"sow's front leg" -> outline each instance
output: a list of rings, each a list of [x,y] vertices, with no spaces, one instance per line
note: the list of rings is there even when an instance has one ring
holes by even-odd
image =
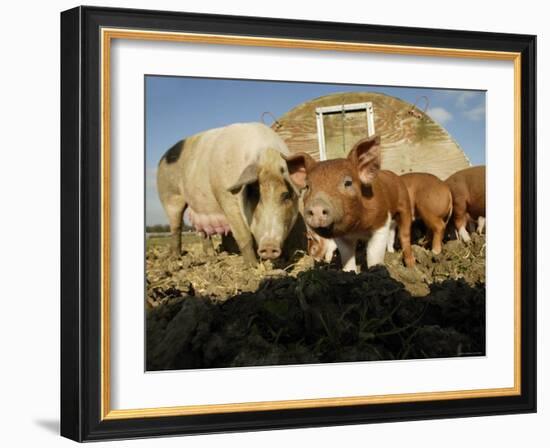
[[[253,238],[249,230],[244,221],[240,216],[235,219],[228,219],[233,235],[234,239],[235,239],[246,264],[252,265],[257,264],[257,259],[255,254],[254,247]]]
[[[229,200],[225,207],[222,207],[230,227],[233,236],[246,263],[250,265],[253,265],[257,263],[257,259],[254,250],[254,246],[253,237],[248,226],[245,221],[238,207],[238,204],[232,204]]]

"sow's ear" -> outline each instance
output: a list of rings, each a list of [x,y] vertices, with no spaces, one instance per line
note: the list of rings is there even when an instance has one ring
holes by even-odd
[[[246,167],[242,172],[237,182],[226,190],[232,193],[238,193],[243,186],[251,184],[258,181],[258,169],[255,164],[251,164]]]
[[[282,155],[286,162],[290,178],[294,185],[300,189],[305,187],[307,174],[317,163],[308,153],[297,153],[290,155]]]
[[[381,159],[380,140],[380,136],[373,136],[361,140],[355,144],[348,156],[348,160],[357,168],[360,180],[363,184],[367,185],[371,184],[380,169]]]

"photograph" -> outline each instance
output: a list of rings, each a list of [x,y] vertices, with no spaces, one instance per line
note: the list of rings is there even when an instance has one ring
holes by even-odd
[[[492,223],[486,223],[486,91],[419,87],[175,76],[148,74],[144,77],[145,181],[144,277],[145,285],[145,371],[152,371],[410,360],[486,356],[486,250],[486,236]]]

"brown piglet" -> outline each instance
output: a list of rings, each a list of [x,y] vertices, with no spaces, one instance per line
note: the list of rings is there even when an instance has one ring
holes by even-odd
[[[327,263],[331,262],[337,249],[336,244],[333,239],[324,238],[319,235],[310,229],[307,229],[306,238],[307,236],[307,250],[308,254],[316,261],[324,261]]]
[[[410,267],[415,264],[410,244],[411,206],[405,185],[397,175],[389,171],[380,170],[381,156],[379,136],[364,139],[355,144],[347,158],[318,162],[305,152],[283,157],[287,160],[289,174],[294,183],[304,190],[302,194],[304,219],[311,230],[324,238],[334,239],[341,257],[344,271],[357,271],[355,252],[358,240],[365,240],[367,244],[367,267],[383,263],[391,233],[397,223],[405,264]]]
[[[482,233],[485,223],[486,210],[485,199],[485,166],[475,166],[457,172],[450,176],[445,182],[449,187],[451,191],[453,200],[453,221],[459,237],[466,242],[470,242],[470,237],[466,228],[469,221],[477,221],[477,229],[478,233]]]
[[[447,184],[432,174],[426,173],[408,173],[400,176],[407,188],[410,197],[412,214],[413,220],[418,219],[422,220],[431,235],[432,245],[432,253],[439,254],[442,249],[442,243],[445,229],[453,211],[451,192]]]

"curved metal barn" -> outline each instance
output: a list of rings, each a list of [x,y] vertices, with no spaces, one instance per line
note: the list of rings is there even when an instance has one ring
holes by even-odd
[[[398,174],[409,172],[429,172],[444,180],[455,172],[470,166],[470,162],[459,145],[444,128],[429,116],[429,108],[426,114],[420,106],[425,105],[421,96],[418,107],[401,99],[383,94],[370,92],[351,92],[324,96],[300,104],[276,120],[271,127],[285,140],[291,152],[307,152],[317,159],[344,157],[357,141],[375,132],[381,137],[382,155],[382,168],[391,170]],[[369,114],[371,122],[369,127]]]

